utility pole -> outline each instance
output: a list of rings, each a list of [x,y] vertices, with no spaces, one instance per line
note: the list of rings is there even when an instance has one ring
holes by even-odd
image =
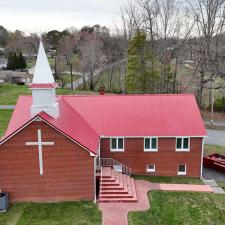
[[[214,121],[214,77],[213,75],[211,82],[211,125],[213,125]]]
[[[69,65],[70,65],[70,69],[71,83],[71,90],[73,90],[73,66],[71,61]]]

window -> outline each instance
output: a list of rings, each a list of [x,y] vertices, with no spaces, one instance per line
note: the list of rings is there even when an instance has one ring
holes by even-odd
[[[124,151],[124,138],[111,138],[111,151]]]
[[[176,151],[189,151],[190,139],[191,138],[187,138],[185,137],[183,138],[176,138]]]
[[[178,175],[186,175],[186,165],[182,164],[184,165],[178,165]]]
[[[156,138],[144,138],[144,151],[157,151],[158,145],[158,139]]]
[[[153,164],[148,164],[146,167],[146,171],[152,173],[156,172],[155,171],[155,165]]]

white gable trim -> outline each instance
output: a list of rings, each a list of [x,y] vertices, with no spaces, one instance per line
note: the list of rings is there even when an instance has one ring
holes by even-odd
[[[0,140],[0,145],[1,145],[7,141],[18,133],[33,122],[34,121],[42,121],[44,122],[57,131],[81,147],[90,153],[90,156],[95,157],[96,155],[84,146],[82,145],[78,142],[73,139],[60,130],[56,128],[56,127],[49,123],[45,120],[39,116],[37,116],[35,117],[21,127],[6,138],[1,141]]]

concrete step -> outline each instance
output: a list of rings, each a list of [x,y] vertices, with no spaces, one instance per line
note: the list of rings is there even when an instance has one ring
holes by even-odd
[[[124,199],[120,198],[99,198],[99,200],[97,201],[102,202],[137,202],[137,198],[133,197],[134,198],[122,198]]]
[[[137,198],[134,179],[125,174],[123,174],[119,172],[114,171],[114,169],[110,168],[106,168],[106,171],[102,171],[105,176],[106,177],[100,179],[100,185],[99,202],[137,202]],[[111,174],[111,177],[109,177],[109,174]]]
[[[128,191],[123,189],[118,189],[120,190],[116,189],[118,190],[112,189],[110,190],[101,190],[100,193],[101,195],[110,194],[128,194]]]

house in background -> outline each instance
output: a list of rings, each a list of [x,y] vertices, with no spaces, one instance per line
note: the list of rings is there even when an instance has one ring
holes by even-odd
[[[105,201],[137,201],[134,179],[129,176],[133,174],[157,176],[173,176],[202,177],[202,167],[203,145],[206,132],[197,104],[193,95],[184,94],[174,95],[133,95],[65,96],[56,96],[55,91],[57,85],[54,80],[42,43],[40,43],[39,51],[33,81],[31,86],[32,96],[20,96],[6,132],[0,143],[0,189],[9,193],[9,201],[59,201],[83,199]]]
[[[33,76],[27,73],[28,72],[23,72],[7,70],[0,70],[0,83],[4,83],[19,84],[27,84],[31,83],[32,79]]]

